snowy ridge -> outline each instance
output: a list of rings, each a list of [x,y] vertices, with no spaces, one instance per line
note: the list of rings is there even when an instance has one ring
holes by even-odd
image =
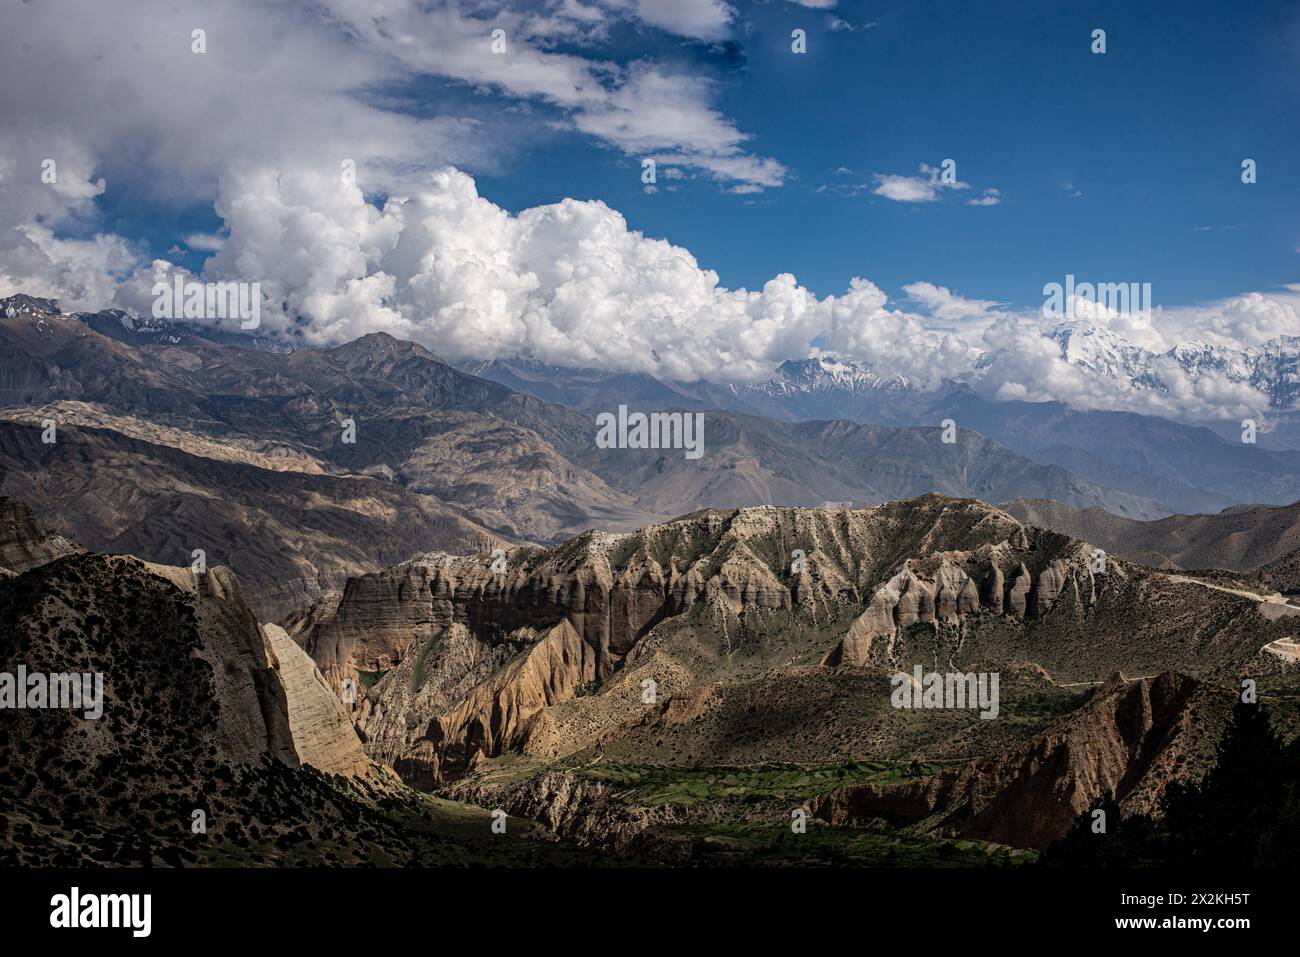
[[[1219,374],[1235,383],[1246,383],[1269,397],[1271,407],[1281,409],[1294,408],[1300,398],[1300,336],[1281,336],[1260,346],[1237,350],[1194,340],[1178,344],[1164,353],[1143,349],[1115,333],[1088,321],[1074,321],[1058,325],[1048,336],[1060,344],[1061,359],[1098,377],[1137,389],[1169,391],[1160,369],[1171,362],[1193,379],[1207,373]]]

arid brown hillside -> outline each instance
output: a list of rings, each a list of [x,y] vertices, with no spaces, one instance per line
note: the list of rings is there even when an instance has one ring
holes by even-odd
[[[855,819],[883,818],[911,825],[919,822],[925,830],[1025,847],[1043,848],[1064,834],[1084,812],[1113,795],[1126,813],[1154,813],[1168,784],[1205,774],[1217,739],[1232,708],[1233,696],[1228,690],[1207,691],[1194,680],[1173,672],[1131,681],[1118,674],[1097,691],[1087,704],[1024,744],[1000,755],[977,759],[928,777],[904,782],[848,786],[813,800],[810,810],[830,823],[841,826]]]
[[[487,547],[499,539],[457,508],[382,481],[270,469],[198,455],[102,429],[64,427],[54,445],[41,443],[41,428],[0,421],[0,492],[39,505],[43,519],[94,551],[129,553],[166,564],[190,565],[194,550],[202,549],[208,565],[226,564],[235,569],[247,589],[250,602],[263,618],[276,618],[329,589],[341,587],[348,576],[372,571],[431,547],[467,551]]]
[[[1021,520],[1090,541],[1122,558],[1156,567],[1199,569],[1220,569],[1253,574],[1262,568],[1265,582],[1282,591],[1300,590],[1297,556],[1300,552],[1300,503],[1287,506],[1236,506],[1214,514],[1176,515],[1156,521],[1145,522],[1119,517],[1100,508],[1080,509],[1054,501],[1020,499],[1001,506]]]

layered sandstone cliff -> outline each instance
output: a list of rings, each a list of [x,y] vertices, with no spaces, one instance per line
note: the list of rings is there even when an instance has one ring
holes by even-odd
[[[651,735],[637,747],[657,749],[659,737],[703,755],[749,754],[743,736],[757,741],[806,716],[797,703],[806,697],[836,708],[870,684],[873,671],[991,662],[1031,661],[1070,681],[1096,681],[1121,668],[1141,675],[1172,666],[1196,676],[1246,660],[1283,633],[1258,614],[1248,596],[1109,560],[1101,570],[1090,544],[1027,526],[985,503],[933,495],[861,510],[761,508],[705,511],[628,534],[589,532],[553,548],[524,547],[473,556],[431,554],[350,581],[332,614],[327,603],[289,622],[331,690],[344,700],[370,757],[396,768],[407,781],[429,788],[464,775],[485,760],[510,752],[547,761],[624,736],[673,697],[705,695],[716,707],[697,723],[713,744],[677,735]],[[861,720],[818,745],[827,758],[872,755],[870,742],[894,731],[863,729]],[[780,699],[755,697],[746,683],[763,679],[782,689]]]
[[[262,631],[272,665],[285,691],[288,726],[297,761],[327,773],[361,777],[369,772],[369,761],[346,711],[338,696],[329,688],[310,657],[276,624],[263,624]]]

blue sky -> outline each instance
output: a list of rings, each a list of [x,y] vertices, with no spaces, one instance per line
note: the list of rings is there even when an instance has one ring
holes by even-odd
[[[578,134],[547,136],[508,161],[498,175],[479,176],[482,192],[513,210],[570,196],[605,200],[626,214],[632,226],[688,247],[727,284],[753,287],[777,272],[790,271],[820,295],[841,292],[852,275],[869,275],[889,292],[922,277],[974,297],[1030,305],[1041,301],[1041,286],[1067,273],[1151,281],[1162,304],[1195,302],[1297,281],[1300,266],[1300,6],[1288,3],[1152,3],[912,2],[843,2],[829,14],[786,3],[743,4],[744,28],[736,32],[739,49],[673,51],[707,66],[724,89],[720,105],[752,138],[749,145],[790,169],[785,186],[752,196],[733,196],[708,180],[692,180],[676,192],[641,193],[638,164]],[[899,203],[866,192],[851,199],[816,188],[871,183],[874,173],[915,174],[920,163],[937,164],[955,158],[959,177],[973,188],[932,203]],[[973,208],[964,202],[986,186],[1002,191],[1001,205]],[[788,34],[798,26],[808,31],[808,53],[791,55]],[[1260,178],[1252,187],[1240,183],[1241,160],[1255,158]],[[625,57],[641,56],[644,29],[619,44]],[[1094,27],[1108,31],[1105,55],[1089,52]],[[859,29],[831,31],[831,16]]]
[[[639,159],[576,130],[548,128],[563,111],[500,91],[438,77],[407,77],[382,91],[412,114],[472,116],[501,147],[483,163],[466,163],[484,195],[511,211],[570,197],[601,200],[623,212],[632,227],[688,248],[727,285],[753,287],[787,270],[820,295],[842,292],[853,275],[868,275],[891,294],[922,277],[971,297],[1028,306],[1041,302],[1041,286],[1066,274],[1151,281],[1159,303],[1184,305],[1300,280],[1300,7],[1292,3],[1159,3],[939,2],[843,0],[829,11],[783,2],[735,4],[737,17],[723,42],[691,40],[640,23],[617,26],[600,52],[622,64],[649,59],[707,76],[717,85],[717,108],[734,120],[751,151],[776,159],[788,170],[782,186],[743,196],[699,174],[649,196],[641,190]],[[219,228],[210,202],[152,205],[137,193],[119,192],[100,200],[108,225],[165,253],[179,235]],[[871,194],[876,174],[915,175],[921,162],[935,166],[951,157],[970,188],[929,203],[896,202]],[[998,206],[972,207],[965,202],[989,187],[1001,192]],[[1258,162],[1258,183],[1242,185],[1240,163],[1249,156]],[[807,54],[790,53],[790,31],[807,30]],[[1091,53],[1091,31],[1107,30],[1107,53]]]

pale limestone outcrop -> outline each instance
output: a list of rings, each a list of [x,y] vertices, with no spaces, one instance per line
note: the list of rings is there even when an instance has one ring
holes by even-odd
[[[850,626],[839,645],[823,659],[823,665],[866,665],[878,641],[885,640],[883,656],[888,657],[898,633],[918,623],[953,625],[984,610],[994,615],[1039,616],[1048,613],[1074,579],[1073,571],[1081,571],[1069,561],[1055,558],[1043,571],[1036,582],[1024,562],[1016,562],[1008,584],[998,561],[1006,561],[1013,554],[1000,548],[979,554],[956,552],[944,553],[924,559],[908,560],[903,568],[876,589],[862,614]],[[1092,596],[1092,576],[1081,570]],[[976,576],[984,582],[982,590],[976,583]]]
[[[1044,614],[1053,606],[1068,582],[1069,565],[1058,558],[1043,570],[1033,588],[1030,609],[1033,615],[1038,616]]]
[[[494,757],[522,740],[533,717],[543,709],[572,698],[579,688],[596,680],[596,661],[594,653],[568,621],[561,621],[488,681],[477,686],[453,708],[430,723],[424,737],[436,748],[443,749],[443,759],[458,758],[467,765],[472,764],[477,754]]]
[[[211,665],[216,699],[222,704],[217,721],[217,734],[224,753],[237,762],[257,763],[265,753],[292,766],[299,764],[288,725],[286,692],[273,673],[269,651],[258,623],[244,599],[235,575],[226,567],[214,567],[200,573],[187,568],[140,562],[149,572],[168,581],[193,597],[193,607],[204,646],[194,653]]]
[[[291,612],[278,622],[292,640],[304,647],[307,640],[318,625],[331,619],[336,613],[342,597],[342,592],[331,590],[322,593],[305,606]]]
[[[874,642],[882,637],[892,639],[899,629],[905,629],[919,622],[932,622],[936,620],[936,597],[934,588],[906,567],[875,591],[865,612],[853,622],[838,648],[825,659],[824,664],[838,664],[863,665],[868,661]]]
[[[262,624],[262,630],[272,662],[286,693],[288,722],[294,750],[300,762],[331,774],[362,776],[368,774],[369,762],[355,729],[337,694],[332,691],[308,655],[276,624]]]
[[[897,628],[896,611],[899,601],[899,575],[876,590],[866,610],[850,626],[839,647],[833,651],[824,663],[834,665],[839,664],[862,665],[868,661],[873,643],[879,638],[893,637]]]
[[[306,763],[330,774],[365,775],[370,763],[337,694],[330,690],[309,656],[277,625],[258,625],[244,598],[235,575],[226,567],[214,567],[200,573],[188,568],[140,562],[150,571],[192,596],[204,648],[196,653],[211,664],[217,699],[223,703],[216,726],[224,751],[236,761],[256,763],[264,752],[293,767]]]
[[[979,590],[969,575],[959,566],[945,559],[937,575],[936,617],[941,620],[950,621],[977,611],[980,606]]]
[[[1000,568],[995,564],[990,567],[984,582],[983,595],[983,603],[986,608],[1000,615],[1004,609],[1005,581],[1004,576]]]
[[[388,670],[400,660],[416,636],[425,632],[434,625],[438,618],[434,592],[439,568],[406,562],[383,573],[349,579],[334,614],[303,632],[302,643],[332,688],[340,692],[345,678],[357,679],[357,671],[380,672]]]
[[[802,608],[813,608],[819,601],[826,602],[854,602],[858,600],[858,590],[836,567],[832,558],[819,549],[805,556],[806,565],[802,572],[791,574],[791,594],[794,604]]]
[[[918,622],[929,622],[934,620],[935,614],[934,595],[929,586],[910,572],[906,570],[901,593],[895,611],[895,620],[898,627],[905,628]]]
[[[720,567],[717,574],[710,578],[706,587],[706,596],[715,598],[721,597],[736,611],[748,607],[773,610],[791,608],[792,601],[789,587],[783,584],[768,566],[746,546],[742,545],[734,549]]]
[[[529,734],[534,719],[542,710],[573,699],[583,687],[596,683],[596,653],[566,620],[544,631],[528,628],[518,629],[505,644],[494,646],[480,641],[464,626],[457,623],[432,638],[389,673],[362,698],[356,717],[370,755],[395,767],[408,782],[427,787],[474,767],[481,760],[521,746]]]
[[[1032,577],[1023,561],[1012,576],[1007,590],[1004,610],[1008,614],[1024,618],[1028,607],[1028,597],[1032,582]]]

